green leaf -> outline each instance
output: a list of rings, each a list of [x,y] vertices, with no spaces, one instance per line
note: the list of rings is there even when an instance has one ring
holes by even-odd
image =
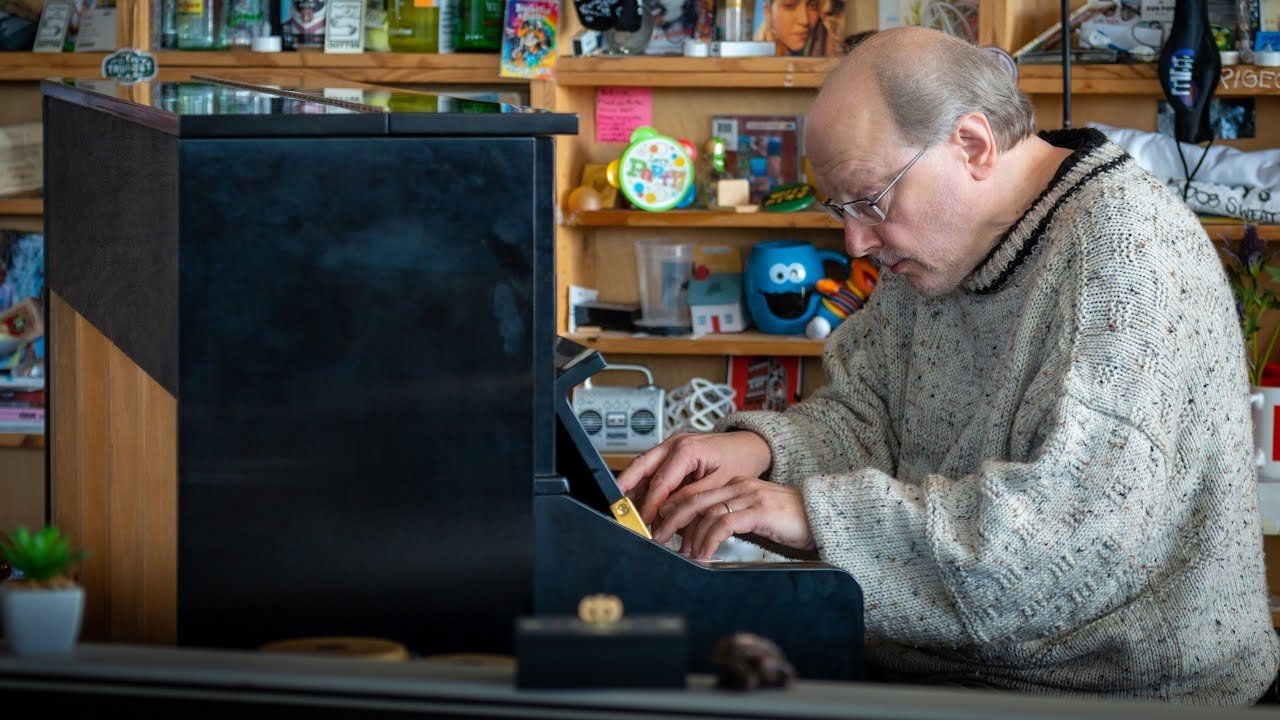
[[[1280,285],[1280,268],[1273,264],[1280,246],[1261,241],[1253,224],[1246,224],[1240,237],[1234,241],[1222,236],[1219,245],[1223,253],[1223,266],[1236,301],[1249,367],[1250,382],[1255,385],[1259,383],[1271,349],[1275,347],[1275,334],[1264,344],[1259,340],[1263,317],[1280,307],[1280,294],[1271,286]]]
[[[56,526],[49,525],[32,534],[25,526],[19,526],[8,535],[8,540],[0,543],[0,552],[8,562],[26,578],[36,581],[43,581],[61,575],[69,574],[70,570],[89,556],[86,551],[72,552],[70,537],[62,534]]]

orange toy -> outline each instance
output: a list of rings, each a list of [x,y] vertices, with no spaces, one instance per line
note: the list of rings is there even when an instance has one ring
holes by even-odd
[[[826,277],[816,283],[816,290],[824,296],[817,313],[806,326],[806,336],[812,339],[824,339],[852,313],[862,308],[870,296],[878,280],[879,270],[875,264],[865,258],[852,258],[849,275],[842,283]]]

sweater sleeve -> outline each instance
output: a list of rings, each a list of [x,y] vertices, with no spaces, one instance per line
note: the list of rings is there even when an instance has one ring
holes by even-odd
[[[1101,414],[1074,398],[1064,396],[1050,421],[1056,426],[1034,462],[986,461],[974,475],[962,477],[929,476],[923,483],[905,483],[877,470],[812,476],[800,484],[822,559],[852,572],[867,593],[865,620],[869,634],[905,644],[944,647],[1010,638],[1021,640],[1050,636],[1099,616],[1125,597],[1122,578],[1131,578],[1145,554],[1151,507],[1167,470],[1163,455],[1143,432],[1112,416]]]
[[[901,385],[902,364],[885,358],[903,356],[905,337],[909,337],[910,313],[902,309],[902,282],[896,278],[883,277],[867,306],[840,325],[828,340],[822,363],[829,382],[810,397],[783,412],[755,411],[734,413],[718,422],[714,431],[749,430],[761,435],[769,444],[773,462],[767,479],[797,488],[803,479],[817,474],[846,472],[851,468],[871,467],[893,475],[899,446],[894,427],[896,409],[890,399],[899,395],[893,388]]]

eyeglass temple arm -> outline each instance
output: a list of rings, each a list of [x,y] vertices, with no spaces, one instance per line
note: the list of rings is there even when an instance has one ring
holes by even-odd
[[[872,198],[868,198],[873,205],[887,193],[912,166],[921,158],[928,148],[926,147],[921,149],[903,169],[893,178],[888,185]]]

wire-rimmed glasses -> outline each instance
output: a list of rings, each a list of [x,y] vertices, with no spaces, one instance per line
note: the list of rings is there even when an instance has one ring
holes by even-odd
[[[862,225],[873,226],[883,223],[886,218],[885,212],[877,204],[924,154],[928,148],[924,147],[912,159],[890,182],[884,189],[877,193],[868,197],[837,204],[827,200],[820,203],[825,210],[839,221],[843,223],[847,217]]]

